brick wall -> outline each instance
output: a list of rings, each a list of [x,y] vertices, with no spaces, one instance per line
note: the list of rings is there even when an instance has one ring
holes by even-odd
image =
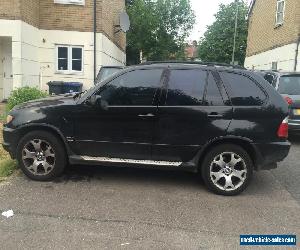
[[[21,15],[20,10],[20,0],[1,0],[0,7],[0,19],[20,19]]]
[[[0,19],[12,19],[21,20],[34,26],[41,29],[52,30],[79,31],[82,32],[93,32],[93,12],[94,0],[85,0],[85,6],[79,5],[60,4],[54,3],[54,0],[0,0]],[[125,9],[125,0],[97,0],[97,32],[102,32],[106,34],[111,41],[112,41],[122,49],[125,50],[126,42],[124,33],[120,32],[116,35],[114,25],[117,24],[119,13]]]
[[[30,24],[31,25],[37,27],[39,26],[39,17],[40,19],[39,10],[39,0],[20,0],[21,4],[21,16],[23,21]]]
[[[42,29],[53,30],[80,31],[92,32],[93,28],[93,16],[92,12],[93,8],[93,0],[85,0],[85,5],[83,6],[79,5],[75,5],[59,4],[54,3],[54,0],[40,0],[40,23],[39,28]]]
[[[93,12],[94,0],[85,0],[85,6],[77,5],[71,5],[55,4],[53,0],[40,0],[40,28],[50,30],[64,30],[88,32],[93,32]],[[109,38],[111,40],[124,50],[126,44],[125,35],[122,33],[115,34],[114,24],[116,24],[120,12],[125,9],[125,0],[97,0],[97,32],[104,32]]]
[[[249,20],[249,29],[247,49],[247,56],[251,56],[271,49],[295,42],[298,38],[300,31],[300,0],[285,0],[285,16],[283,25],[275,28],[275,18],[276,12],[277,0],[256,0],[252,13]]]
[[[118,32],[116,35],[115,32],[117,29],[113,26],[119,23],[119,15],[121,11],[125,10],[125,1],[123,0],[102,0],[102,26],[101,28],[104,33],[116,43],[120,45],[120,47],[124,50],[126,45],[126,41],[125,36],[123,32]]]

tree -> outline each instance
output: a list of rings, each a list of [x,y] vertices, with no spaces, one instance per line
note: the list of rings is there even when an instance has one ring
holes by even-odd
[[[246,51],[247,39],[248,27],[246,17],[248,8],[245,2],[241,1],[237,1],[227,5],[220,4],[219,9],[215,16],[216,20],[213,24],[207,27],[207,31],[204,33],[204,37],[200,39],[200,43],[198,49],[199,56],[202,61],[207,61],[225,63],[230,63],[232,59],[233,45],[236,13],[237,9],[237,4],[239,8],[238,17],[237,35],[236,39],[235,60],[241,65],[245,64],[244,63]]]
[[[131,28],[127,35],[127,57],[129,63],[138,63],[140,50],[147,59],[148,60],[165,60],[173,58],[177,58],[184,55],[183,50],[184,41],[193,27],[195,21],[195,17],[190,4],[189,0],[133,0],[127,7],[127,11],[130,17],[131,23]]]

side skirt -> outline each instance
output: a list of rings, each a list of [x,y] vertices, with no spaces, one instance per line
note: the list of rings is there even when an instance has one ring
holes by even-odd
[[[82,156],[76,155],[70,155],[69,160],[70,164],[75,165],[92,165],[109,166],[128,167],[149,168],[153,168],[171,170],[180,170],[193,172],[197,172],[197,168],[195,164],[191,162],[186,163],[182,162],[157,161],[149,160],[124,159],[119,158],[101,157]]]

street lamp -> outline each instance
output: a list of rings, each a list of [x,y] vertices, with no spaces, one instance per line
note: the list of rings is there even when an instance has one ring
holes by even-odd
[[[235,62],[235,58],[236,42],[237,30],[238,20],[239,4],[239,0],[235,0],[236,6],[235,24],[234,37],[233,46],[232,59],[231,64],[233,65]]]

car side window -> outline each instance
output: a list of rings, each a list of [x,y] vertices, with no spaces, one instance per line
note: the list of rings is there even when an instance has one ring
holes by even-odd
[[[266,98],[266,96],[259,86],[249,78],[246,76],[240,74],[234,73],[224,72],[220,72],[220,73],[222,80],[231,86],[231,101],[233,105],[240,106],[257,106],[262,105]]]
[[[174,70],[171,70],[168,85],[168,89],[166,101],[166,106],[186,106],[203,105],[203,99],[205,86],[206,84],[207,72],[203,70],[195,69],[178,69]]]
[[[209,106],[223,106],[224,104],[224,102],[219,89],[215,80],[211,72],[210,72],[208,76],[206,92],[205,97],[205,104]]]
[[[114,106],[149,106],[153,105],[153,101],[158,88],[160,88],[161,77],[164,69],[155,69],[143,70],[141,69],[128,72],[116,78],[104,86],[104,88],[98,93],[109,105]]]

